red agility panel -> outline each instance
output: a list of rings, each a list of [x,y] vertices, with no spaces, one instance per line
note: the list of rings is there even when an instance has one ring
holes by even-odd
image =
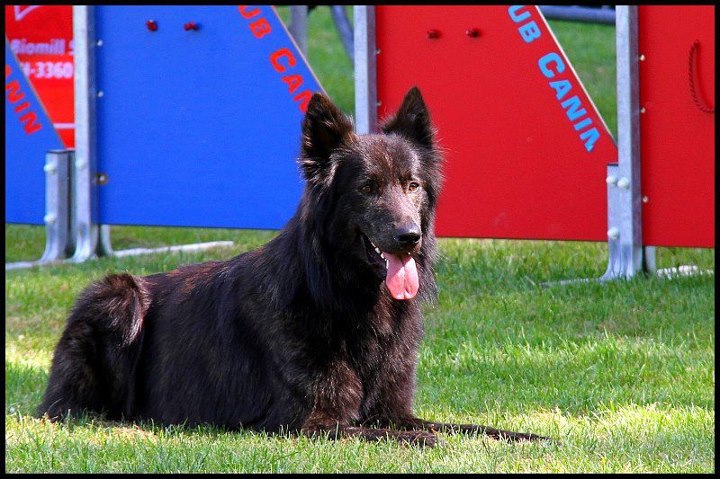
[[[715,6],[686,6],[639,6],[640,104],[644,111],[641,115],[641,150],[642,190],[646,198],[643,208],[643,242],[650,245],[696,247],[715,247],[715,193],[714,189],[715,167],[715,34]]]
[[[74,67],[72,43],[73,37],[72,6],[5,5],[5,34],[11,49],[19,61],[25,75],[31,83],[66,147],[74,147]]]
[[[378,98],[380,117],[396,109],[410,86],[418,85],[428,103],[446,159],[445,171],[446,181],[438,208],[437,233],[444,236],[581,240],[606,241],[607,220],[606,165],[617,161],[617,149],[612,138],[538,9],[532,6],[393,7],[382,6],[376,8]]]

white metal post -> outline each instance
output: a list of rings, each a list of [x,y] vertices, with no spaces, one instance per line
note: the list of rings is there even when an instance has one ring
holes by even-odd
[[[643,270],[642,224],[640,136],[639,76],[638,71],[638,6],[616,6],[617,107],[618,129],[618,165],[608,169],[608,238],[610,257],[608,268],[602,279],[630,278]]]
[[[374,6],[354,6],[354,59],[355,81],[355,111],[356,133],[361,134],[373,133],[377,131],[377,100],[376,77],[376,61],[375,10]]]
[[[73,175],[73,219],[75,223],[76,249],[71,261],[81,262],[95,255],[98,236],[97,205],[97,194],[94,178],[96,170],[96,119],[95,114],[96,98],[101,92],[96,91],[95,76],[95,47],[94,6],[73,6],[73,26],[75,74],[75,136],[76,142]]]

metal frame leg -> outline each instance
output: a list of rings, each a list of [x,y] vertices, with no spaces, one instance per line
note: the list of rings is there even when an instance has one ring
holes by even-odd
[[[288,28],[299,49],[303,55],[307,57],[308,42],[308,18],[309,10],[307,5],[298,5],[296,6],[290,6],[290,20]],[[346,53],[352,62],[354,61],[353,29],[343,5],[329,5],[334,23],[337,30]]]
[[[376,54],[377,56],[375,28],[375,8],[371,6],[354,6],[354,52],[355,88],[355,109],[356,133],[361,134],[375,133],[377,129],[378,118],[377,107]]]
[[[307,57],[307,34],[308,12],[308,5],[296,5],[290,7],[290,24],[288,28],[297,45],[303,56]]]
[[[111,242],[110,235],[111,225],[99,225],[99,236],[97,244],[97,249],[96,254],[99,256],[112,256],[116,254],[112,247]]]
[[[44,263],[64,259],[71,253],[70,222],[70,164],[73,158],[73,153],[69,150],[50,150],[46,155],[46,162],[44,168],[46,175],[46,214],[44,218],[46,225],[46,248],[39,262]]]
[[[344,5],[333,5],[331,8],[331,13],[337,30],[345,50],[351,61],[354,63],[354,52],[353,29],[346,12]]]
[[[623,246],[620,240],[620,227],[622,206],[622,192],[618,184],[618,165],[614,164],[607,166],[608,204],[608,252],[609,256],[607,269],[600,279],[601,281],[630,277],[634,275],[627,272],[632,261],[628,253],[631,249]],[[656,273],[656,248],[652,246],[643,246],[640,251],[641,259],[640,271],[650,274]]]
[[[599,281],[631,278],[643,270],[644,263],[643,258],[641,208],[640,175],[639,85],[638,62],[637,6],[618,6],[616,10],[617,109],[618,123],[618,163],[607,166],[608,238],[608,266],[602,277],[594,280]],[[590,281],[589,278],[546,283],[542,285],[559,284]]]
[[[46,243],[44,252],[39,260],[5,263],[5,271],[32,267],[45,264],[61,262],[71,254],[73,243],[70,234],[70,165],[73,159],[73,154],[71,150],[50,150],[46,155],[46,161],[44,166],[45,176],[45,214],[44,218],[46,235]]]
[[[73,6],[73,20],[75,75],[75,97],[76,151],[73,174],[73,207],[76,241],[76,250],[72,258],[72,262],[81,262],[96,256],[96,247],[98,239],[97,222],[97,189],[95,184],[96,162],[96,117],[95,112],[97,92],[95,82],[95,43],[94,6]]]
[[[610,258],[607,270],[601,279],[630,278],[644,270],[642,238],[642,210],[640,176],[640,122],[638,56],[638,33],[637,6],[618,6],[616,10],[617,107],[618,125],[618,165],[608,165],[607,183],[608,187],[608,239]]]

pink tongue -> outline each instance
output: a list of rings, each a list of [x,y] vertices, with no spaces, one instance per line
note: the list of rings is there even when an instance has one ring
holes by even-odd
[[[400,300],[412,299],[416,295],[419,288],[419,279],[415,260],[409,255],[399,256],[383,252],[383,256],[387,259],[388,263],[386,279],[386,284],[393,298]]]

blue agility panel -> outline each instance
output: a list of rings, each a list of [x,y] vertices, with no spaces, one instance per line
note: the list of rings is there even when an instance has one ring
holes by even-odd
[[[278,229],[294,214],[303,186],[296,161],[299,154],[302,118],[312,93],[322,89],[272,7],[199,6],[100,6],[96,8],[96,32],[98,173],[105,174],[108,182],[99,186],[99,221],[104,224],[121,224]]]
[[[45,175],[44,171],[45,157],[48,150],[63,148],[63,144],[9,46],[6,38],[5,47],[6,71],[5,103],[5,221],[10,223],[42,224],[45,213]]]

